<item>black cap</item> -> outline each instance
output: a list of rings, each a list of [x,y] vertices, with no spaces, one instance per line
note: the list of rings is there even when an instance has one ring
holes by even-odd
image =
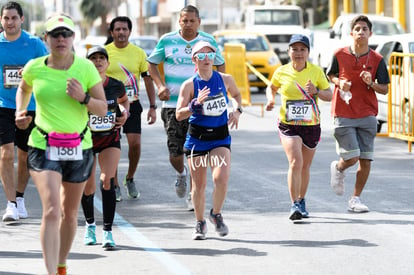
[[[105,48],[100,46],[95,46],[88,49],[86,56],[89,59],[93,54],[100,53],[104,55],[108,60],[108,54]]]
[[[310,49],[310,45],[308,37],[304,35],[300,34],[295,34],[293,35],[292,35],[290,40],[289,42],[289,46],[290,46],[295,43],[301,43],[305,45],[308,49]]]

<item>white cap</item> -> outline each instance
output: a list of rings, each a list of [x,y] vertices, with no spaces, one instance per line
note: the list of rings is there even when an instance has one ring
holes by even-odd
[[[195,54],[201,50],[202,48],[207,47],[211,48],[214,52],[216,52],[216,48],[208,42],[206,41],[201,41],[197,42],[193,47],[192,50],[192,58],[193,58]]]

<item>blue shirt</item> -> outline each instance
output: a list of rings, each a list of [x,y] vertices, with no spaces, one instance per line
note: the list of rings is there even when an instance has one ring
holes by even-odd
[[[16,95],[17,87],[21,79],[21,75],[18,75],[18,70],[23,68],[27,62],[34,58],[46,55],[48,52],[46,47],[42,40],[35,36],[31,35],[22,29],[21,35],[16,41],[8,41],[4,36],[4,31],[0,35],[0,64],[3,76],[0,79],[0,107],[5,108],[16,109]],[[27,109],[30,111],[35,111],[35,103],[33,95]]]

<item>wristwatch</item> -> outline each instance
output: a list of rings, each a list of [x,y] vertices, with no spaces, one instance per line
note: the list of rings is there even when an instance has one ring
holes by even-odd
[[[153,109],[157,109],[157,105],[155,104],[151,104],[149,107]]]
[[[243,113],[243,109],[240,107],[238,107],[237,110],[241,115]]]
[[[88,104],[90,100],[90,96],[89,93],[85,93],[85,97],[83,101],[79,103],[86,105]]]

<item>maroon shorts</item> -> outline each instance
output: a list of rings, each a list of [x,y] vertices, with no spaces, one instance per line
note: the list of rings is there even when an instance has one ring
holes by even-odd
[[[321,129],[319,124],[317,125],[304,126],[302,125],[290,125],[282,123],[279,123],[279,127],[278,125],[280,135],[289,137],[294,136],[298,136],[301,138],[304,145],[311,149],[316,148],[320,140],[321,134]]]
[[[121,136],[120,135],[120,130],[115,130],[117,131],[113,131],[109,134],[103,135],[98,134],[94,134],[92,135],[93,143],[93,151],[94,155],[99,153],[105,149],[110,147],[121,148],[120,141]]]

